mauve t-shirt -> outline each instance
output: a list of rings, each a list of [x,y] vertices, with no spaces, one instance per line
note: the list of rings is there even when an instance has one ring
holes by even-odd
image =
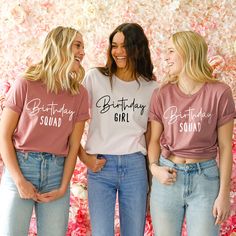
[[[154,120],[160,122],[163,126],[164,130],[161,137],[162,155],[167,158],[171,155],[187,158],[194,158],[198,157],[205,158],[215,158],[217,153],[217,128],[222,125],[234,119],[236,116],[235,106],[230,87],[224,83],[220,82],[213,83],[205,83],[198,92],[190,96],[183,93],[176,84],[168,84],[160,88],[155,90],[152,96],[149,114],[149,120]]]
[[[30,81],[23,79],[17,79],[8,94],[5,102],[5,106],[20,114],[18,124],[13,136],[14,145],[17,150],[24,151],[33,151],[53,153],[53,154],[66,156],[68,152],[69,148],[68,140],[76,122],[88,120],[89,116],[88,94],[86,89],[81,84],[78,95],[72,95],[66,91],[61,91],[56,94],[51,92],[47,92],[47,88],[42,82],[36,81]]]

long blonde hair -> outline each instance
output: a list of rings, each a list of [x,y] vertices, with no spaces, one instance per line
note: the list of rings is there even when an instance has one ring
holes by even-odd
[[[171,38],[174,45],[176,49],[181,56],[183,60],[183,69],[182,71],[186,73],[189,77],[195,81],[200,82],[215,82],[216,80],[212,75],[213,70],[207,60],[207,54],[208,48],[206,43],[203,37],[197,33],[192,31],[181,31],[173,34]],[[166,77],[166,82],[172,82],[174,83],[178,81],[178,76],[170,78],[169,75],[167,79]]]
[[[84,70],[82,66],[80,66],[79,74],[71,70],[75,59],[72,50],[72,44],[75,38],[79,32],[73,28],[67,27],[58,26],[49,32],[44,42],[42,53],[42,60],[38,63],[29,67],[25,73],[24,76],[25,79],[33,81],[42,81],[46,86],[48,91],[58,93],[59,90],[64,90],[69,91],[73,95],[78,94],[80,84],[84,76]]]

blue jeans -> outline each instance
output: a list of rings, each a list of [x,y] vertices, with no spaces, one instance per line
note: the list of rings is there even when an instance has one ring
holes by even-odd
[[[5,168],[3,173],[0,191],[0,236],[24,236],[28,235],[29,226],[33,209],[34,207],[37,220],[37,236],[64,236],[66,233],[68,221],[69,209],[69,187],[66,194],[60,199],[47,203],[38,203],[32,200],[25,200],[20,198],[17,188],[7,169]],[[53,155],[48,153],[30,152],[27,153],[17,152],[17,157],[20,168],[25,178],[35,186],[40,193],[47,192],[60,187],[64,166],[64,162],[65,158]]]
[[[215,219],[212,213],[214,202],[218,194],[219,188],[219,171],[215,160],[211,160],[192,164],[176,164],[162,157],[160,159],[160,165],[177,169],[177,181],[172,185],[164,185],[159,183],[157,179],[153,177],[151,193],[151,213],[155,234],[159,236],[180,236],[181,234],[182,224],[186,215],[187,230],[188,236],[215,236],[219,235],[219,227],[215,225]]]
[[[106,163],[100,172],[96,173],[88,170],[88,191],[89,207],[91,222],[93,236],[110,236],[114,235],[114,221],[116,198],[118,194],[119,207],[120,225],[121,236],[143,236],[144,234],[146,211],[146,204],[148,185],[145,157],[141,152],[124,155],[98,155],[98,158],[106,158]]]

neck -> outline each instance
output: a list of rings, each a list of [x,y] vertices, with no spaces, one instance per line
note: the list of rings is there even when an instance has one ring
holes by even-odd
[[[179,89],[184,93],[190,96],[191,95],[192,95],[198,91],[199,91],[201,87],[202,87],[204,83],[198,82],[188,78],[184,77],[180,77],[177,84],[178,84]]]
[[[119,68],[115,74],[118,78],[124,81],[132,81],[136,79],[133,74],[132,71],[121,69],[123,70],[119,70]]]

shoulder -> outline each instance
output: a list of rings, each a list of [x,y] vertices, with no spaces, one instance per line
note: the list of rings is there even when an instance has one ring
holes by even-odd
[[[18,78],[14,81],[14,85],[15,84],[18,86],[27,86],[28,84],[28,80],[27,80],[24,78]]]
[[[225,94],[223,93],[227,92],[231,93],[231,89],[230,86],[225,83],[221,81],[216,81],[218,82],[211,83],[207,83],[206,87],[207,87],[208,92],[215,93],[220,95],[221,94]]]
[[[84,85],[80,84],[79,90],[79,94],[82,95],[83,95],[88,93],[86,87],[85,89]]]
[[[164,94],[169,93],[174,90],[175,90],[175,84],[169,83],[165,84],[164,84],[159,87],[160,88],[155,89],[155,94],[156,92],[159,96],[160,95]]]
[[[93,77],[94,76],[104,76],[102,77],[106,76],[104,75],[100,72],[98,68],[92,68],[90,69],[86,72],[86,73],[85,77],[89,76]]]
[[[153,90],[156,88],[160,87],[159,86],[156,80],[148,80],[141,77],[139,78],[139,82],[140,82],[142,86],[147,87]]]
[[[106,81],[109,81],[109,77],[104,75],[100,72],[98,68],[91,68],[93,69],[89,69],[85,75],[84,79],[82,83],[85,87],[85,88],[89,90],[90,89],[93,87],[97,87],[97,86],[108,82]]]
[[[22,78],[18,78],[16,79],[15,79],[12,86],[11,87],[10,91],[18,91],[27,90],[27,89],[29,86],[29,81],[25,80],[27,79]]]
[[[34,87],[36,88],[40,86],[41,86],[45,87],[42,81],[34,81],[23,78],[17,78],[14,83],[18,86],[26,88],[27,87],[34,88]]]

